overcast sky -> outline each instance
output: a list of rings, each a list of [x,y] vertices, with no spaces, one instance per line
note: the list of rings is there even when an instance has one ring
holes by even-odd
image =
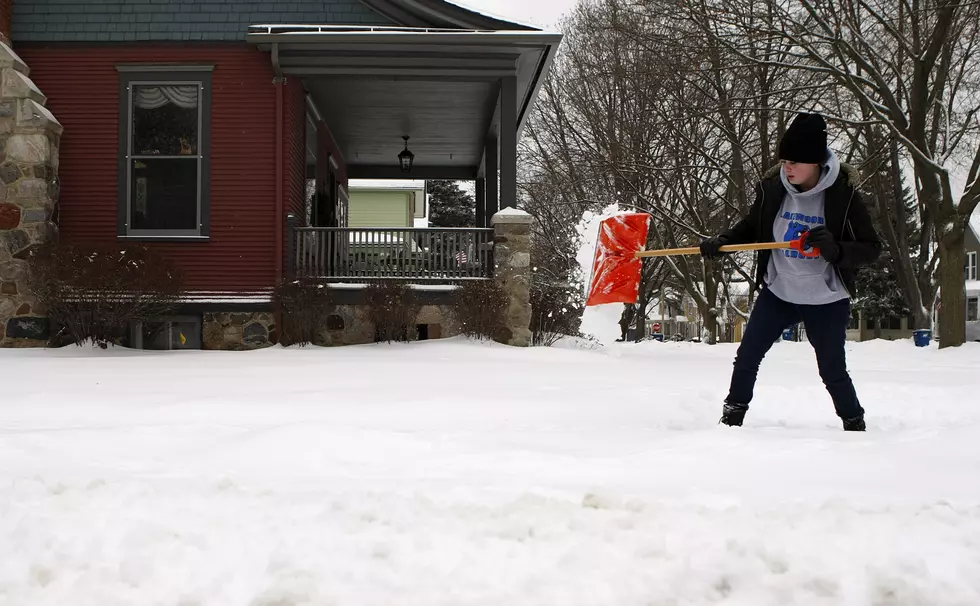
[[[570,11],[574,6],[577,0],[450,0],[454,3],[499,17],[529,24],[548,29],[554,29],[562,15]]]

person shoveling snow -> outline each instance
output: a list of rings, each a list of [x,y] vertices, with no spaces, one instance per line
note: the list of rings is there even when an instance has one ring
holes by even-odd
[[[586,306],[614,303],[637,303],[643,257],[699,254],[709,259],[737,251],[759,251],[757,286],[762,288],[738,349],[728,395],[720,422],[740,427],[751,401],[761,361],[785,329],[802,321],[817,358],[820,374],[846,431],[865,431],[864,413],[847,370],[844,347],[857,268],[874,262],[881,253],[881,243],[857,186],[857,170],[841,164],[834,152],[827,147],[826,123],[819,114],[799,114],[780,142],[781,163],[756,184],[756,198],[748,214],[734,227],[693,247],[643,251],[652,217],[645,213],[623,213],[601,221]]]
[[[861,196],[856,187],[858,174],[852,167],[842,166],[834,152],[827,147],[826,121],[817,114],[799,114],[785,134],[779,148],[781,163],[777,173],[774,168],[756,187],[756,198],[748,214],[736,225],[720,235],[704,240],[699,247],[705,258],[715,258],[725,253],[722,246],[765,242],[794,241],[804,236],[809,250],[759,250],[757,282],[762,288],[736,354],[730,387],[720,422],[730,426],[741,426],[752,396],[761,361],[785,329],[802,321],[815,352],[821,376],[846,431],[865,431],[864,413],[846,366],[844,341],[850,318],[850,299],[855,290],[855,269],[878,259],[882,246]]]

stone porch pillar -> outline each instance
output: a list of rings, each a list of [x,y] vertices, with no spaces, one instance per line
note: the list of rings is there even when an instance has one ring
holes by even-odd
[[[530,320],[531,316],[530,291],[531,280],[530,261],[530,232],[531,216],[523,211],[508,207],[494,214],[490,221],[495,231],[494,238],[494,280],[502,286],[508,297],[508,302],[505,314],[505,328],[495,340],[510,345],[524,347],[530,346],[531,342]]]
[[[46,98],[30,79],[28,67],[6,43],[0,42],[0,347],[45,346],[48,338],[48,325],[27,288],[28,254],[37,245],[57,238],[57,229],[53,221],[53,214],[58,195],[58,149],[62,126],[45,107]]]

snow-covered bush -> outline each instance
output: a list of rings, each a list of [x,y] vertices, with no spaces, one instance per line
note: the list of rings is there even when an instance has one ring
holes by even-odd
[[[533,284],[530,292],[532,312],[531,320],[532,342],[533,346],[551,346],[566,336],[580,337],[581,318],[584,306],[580,289]]]
[[[468,337],[480,340],[505,340],[501,334],[505,327],[505,314],[508,303],[507,295],[500,284],[491,280],[481,280],[466,283],[454,292],[451,304],[452,314],[462,333]]]
[[[385,342],[400,341],[410,341],[417,338],[416,322],[420,308],[420,304],[416,292],[403,283],[392,280],[384,280],[369,285],[365,290],[365,297],[370,321],[375,325],[376,340]]]
[[[312,280],[298,279],[284,281],[277,288],[274,294],[274,304],[279,316],[279,343],[284,346],[298,345],[303,346],[317,342],[317,337],[327,326],[327,319],[332,312],[331,291],[324,283]]]
[[[173,313],[183,294],[182,276],[173,264],[144,246],[133,245],[121,246],[117,245],[83,246],[49,243],[36,248],[30,256],[29,287],[54,327],[52,341],[54,345],[91,343],[102,347],[125,342],[130,328],[137,322],[147,322],[157,317]]]

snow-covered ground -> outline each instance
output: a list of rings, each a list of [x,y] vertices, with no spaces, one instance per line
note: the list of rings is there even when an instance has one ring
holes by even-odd
[[[649,342],[590,350],[559,348],[523,350],[456,340],[415,344],[250,352],[0,351],[0,603],[6,606],[223,605],[549,605],[980,605],[980,345],[952,351],[914,348],[910,342],[850,344],[850,366],[868,414],[868,433],[842,433],[807,344],[778,343],[763,367],[755,405],[741,429],[717,425],[734,347]]]

